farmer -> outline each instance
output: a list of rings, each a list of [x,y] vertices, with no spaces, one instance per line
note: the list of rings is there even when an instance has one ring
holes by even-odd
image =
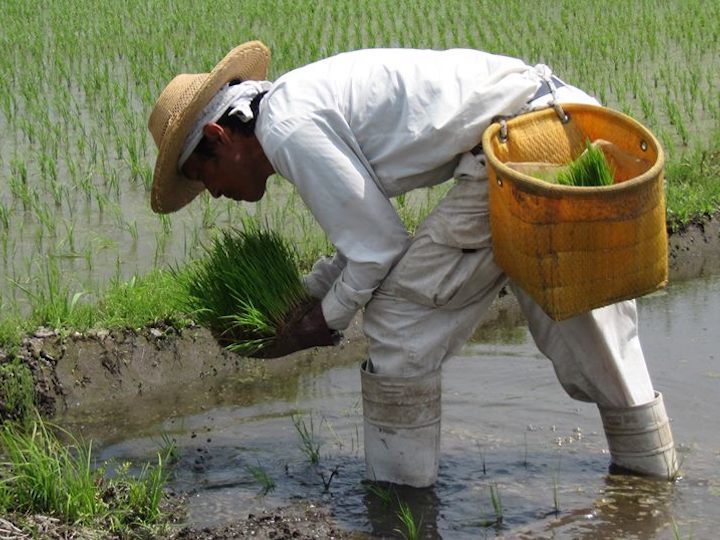
[[[433,484],[437,476],[440,433],[441,364],[460,349],[508,278],[494,262],[488,221],[487,184],[484,157],[477,145],[494,116],[512,115],[558,102],[597,103],[593,98],[555,77],[546,65],[530,66],[518,59],[461,49],[447,51],[380,49],[343,53],[294,70],[272,83],[265,80],[270,57],[268,49],[258,41],[242,44],[228,53],[210,73],[177,75],[162,92],[150,116],[149,128],[159,149],[151,196],[151,209],[162,214],[179,210],[203,190],[240,201],[258,201],[264,196],[267,178],[276,172],[292,183],[336,248],[335,256],[318,261],[304,282],[317,303],[288,333],[277,354],[333,343],[333,333],[346,328],[358,310],[364,310],[363,326],[370,356],[361,368],[367,477],[376,480],[421,487]],[[525,292],[510,282],[538,347],[552,362],[560,382],[571,398],[598,404],[615,469],[669,478],[678,472],[674,446],[661,395],[653,390],[637,333],[635,301],[624,301],[556,323]],[[391,203],[391,198],[415,189],[436,185],[454,177],[454,185],[411,238]]]

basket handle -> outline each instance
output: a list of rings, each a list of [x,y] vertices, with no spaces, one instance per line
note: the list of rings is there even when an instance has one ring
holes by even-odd
[[[552,105],[556,113],[562,124],[566,124],[570,122],[570,117],[569,113],[566,113],[559,102],[553,100]]]
[[[521,114],[518,115],[502,116],[496,116],[491,120],[491,124],[496,123],[500,123],[500,129],[498,132],[498,138],[501,143],[506,143],[509,137],[507,122],[507,120],[521,116]],[[561,123],[565,124],[569,123],[571,119],[570,114],[563,109],[560,103],[554,101],[550,104],[553,108]],[[535,112],[539,109],[528,112]],[[521,113],[526,114],[528,113]]]

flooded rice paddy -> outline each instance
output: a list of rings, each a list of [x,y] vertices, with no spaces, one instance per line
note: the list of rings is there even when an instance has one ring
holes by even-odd
[[[609,475],[605,441],[595,406],[569,399],[556,381],[551,365],[536,350],[525,327],[501,326],[486,329],[443,369],[443,440],[439,481],[433,490],[372,490],[363,482],[362,417],[360,398],[359,352],[351,352],[334,366],[314,368],[312,363],[288,376],[277,375],[259,382],[226,379],[209,395],[191,385],[181,402],[138,412],[132,419],[106,418],[113,430],[74,425],[99,442],[101,459],[152,461],[164,434],[178,442],[179,458],[173,469],[172,488],[189,493],[187,522],[195,526],[212,526],[246,518],[249,513],[306,500],[329,510],[340,527],[374,537],[400,537],[399,501],[405,503],[422,526],[423,538],[470,539],[489,537],[538,538],[713,538],[720,523],[720,392],[720,339],[720,276],[675,284],[665,291],[640,300],[641,337],[656,388],[663,392],[681,457],[683,476],[674,483]],[[312,431],[312,443],[319,446],[319,462],[312,465],[292,419]],[[263,494],[262,474],[273,487]],[[63,424],[73,429],[71,418]]]

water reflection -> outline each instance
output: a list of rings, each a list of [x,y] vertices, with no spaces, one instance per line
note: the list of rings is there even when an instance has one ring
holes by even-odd
[[[553,537],[594,540],[600,538],[652,538],[664,529],[671,527],[672,521],[672,507],[676,483],[636,477],[610,474],[605,479],[605,485],[590,506],[578,508],[560,515],[538,531],[528,527],[518,532],[518,538],[528,538],[547,537],[548,532]]]
[[[434,488],[413,488],[406,486],[398,486],[381,482],[368,482],[364,483],[366,493],[363,499],[372,535],[381,538],[411,537],[407,528],[413,524],[418,528],[418,538],[433,540],[443,538],[438,531],[438,515],[440,504],[440,500]]]

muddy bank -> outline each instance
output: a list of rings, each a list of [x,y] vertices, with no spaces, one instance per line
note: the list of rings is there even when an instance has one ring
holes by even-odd
[[[669,271],[670,281],[690,279],[717,273],[720,269],[720,211],[709,218],[696,221],[679,231],[669,235]]]
[[[97,331],[60,336],[55,330],[41,328],[23,341],[19,354],[31,369],[35,382],[36,400],[41,411],[48,417],[87,412],[92,419],[101,419],[109,416],[122,417],[126,424],[139,415],[146,422],[149,415],[180,414],[203,406],[212,407],[227,389],[222,386],[231,374],[235,385],[243,386],[248,402],[252,402],[255,393],[268,391],[262,385],[246,384],[277,379],[282,373],[284,391],[291,392],[286,382],[310,368],[320,369],[364,356],[365,345],[362,339],[359,322],[354,321],[345,333],[340,346],[305,351],[283,358],[261,360],[242,357],[223,349],[208,331],[197,326],[180,330],[164,326],[147,327],[138,332],[129,330]]]

